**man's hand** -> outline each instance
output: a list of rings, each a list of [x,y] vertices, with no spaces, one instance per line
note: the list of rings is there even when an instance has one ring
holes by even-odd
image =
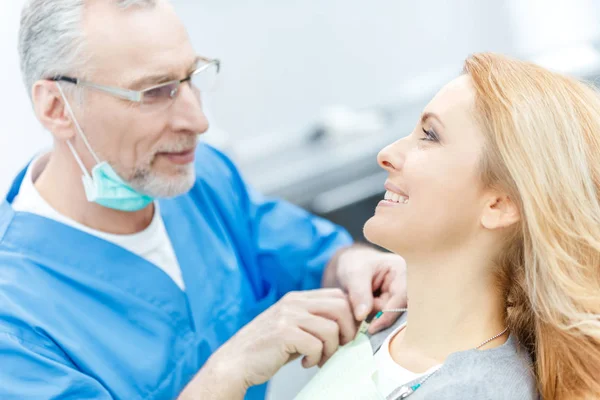
[[[202,394],[206,392],[209,385],[218,385],[218,380],[225,381],[230,393],[244,393],[248,387],[261,384],[267,381],[283,366],[292,359],[303,356],[302,365],[306,368],[324,364],[340,346],[352,340],[357,330],[357,325],[352,313],[347,296],[339,289],[320,289],[306,292],[291,292],[248,324],[213,354],[205,366],[185,390],[180,399],[192,398],[195,388]],[[227,393],[218,387],[210,393]],[[222,397],[205,395],[207,399],[219,399]],[[238,395],[223,398],[240,398]]]
[[[324,279],[324,286],[338,286],[348,293],[354,315],[357,321],[362,321],[373,311],[394,308],[405,308],[407,303],[406,294],[406,263],[400,256],[390,253],[385,253],[363,245],[355,245],[340,251],[332,265],[328,266]],[[369,333],[374,333],[392,325],[400,314],[394,313],[386,313],[380,318],[374,321],[369,329]]]

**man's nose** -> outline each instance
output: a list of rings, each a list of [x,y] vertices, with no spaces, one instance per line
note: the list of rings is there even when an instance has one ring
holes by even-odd
[[[208,120],[203,110],[201,98],[199,94],[186,82],[181,84],[178,94],[174,100],[172,112],[172,126],[175,131],[199,134],[206,132],[209,126]]]

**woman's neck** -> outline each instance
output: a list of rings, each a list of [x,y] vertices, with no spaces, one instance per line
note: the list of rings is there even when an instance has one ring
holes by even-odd
[[[391,341],[390,350],[397,362],[409,369],[425,369],[441,362],[451,353],[475,348],[483,342],[501,332],[505,327],[505,304],[493,274],[493,265],[481,254],[459,254],[455,253],[421,260],[407,260],[408,312],[406,328]],[[495,347],[505,342],[507,334],[482,348]]]

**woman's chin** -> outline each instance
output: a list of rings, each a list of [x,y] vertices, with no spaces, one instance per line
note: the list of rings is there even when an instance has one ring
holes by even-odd
[[[390,251],[394,252],[398,244],[398,235],[392,231],[389,221],[382,219],[375,215],[366,222],[363,228],[363,234],[366,240],[373,244]]]

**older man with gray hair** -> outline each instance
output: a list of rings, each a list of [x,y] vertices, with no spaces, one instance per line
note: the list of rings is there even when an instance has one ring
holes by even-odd
[[[261,196],[246,185],[232,162],[223,154],[197,139],[209,127],[200,102],[221,69],[219,60],[196,55],[184,27],[167,0],[29,0],[23,9],[19,47],[23,75],[37,118],[54,137],[53,150],[35,156],[15,180],[0,210],[0,399],[263,399],[266,381],[284,364],[300,354],[306,367],[323,363],[341,345],[352,339],[358,322],[375,308],[400,306],[404,301],[403,280],[404,264],[402,258],[352,243],[345,230],[285,202]],[[380,329],[393,322],[382,317],[372,329]]]

